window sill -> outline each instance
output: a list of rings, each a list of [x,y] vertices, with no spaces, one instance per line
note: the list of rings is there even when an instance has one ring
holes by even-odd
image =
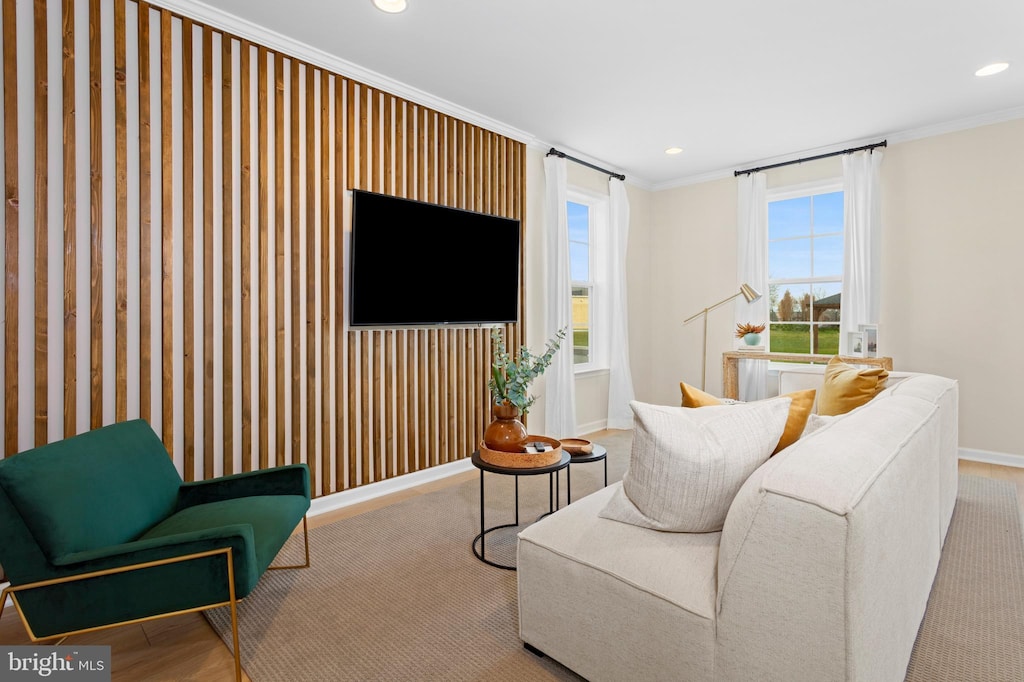
[[[610,368],[604,367],[592,367],[588,368],[576,370],[575,369],[574,374],[576,378],[585,378],[610,373]]]

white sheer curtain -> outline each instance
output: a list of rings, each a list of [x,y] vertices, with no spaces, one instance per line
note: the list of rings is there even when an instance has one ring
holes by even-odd
[[[547,236],[547,250],[546,285],[547,297],[546,324],[547,338],[553,337],[559,329],[569,326],[567,335],[545,373],[545,435],[556,438],[576,437],[575,398],[575,385],[571,325],[572,315],[570,266],[567,215],[567,180],[566,159],[556,156],[546,156],[544,161],[546,185],[545,200],[545,229]]]
[[[767,212],[766,179],[764,173],[752,173],[738,176],[738,214],[737,218],[738,266],[738,285],[746,282],[763,295],[751,304],[743,298],[738,298],[735,307],[735,322],[767,323],[769,314],[767,259]],[[766,388],[767,360],[746,360],[739,364],[739,399],[747,401],[759,400],[765,397]]]
[[[614,429],[630,429],[633,425],[633,414],[629,406],[634,394],[629,362],[626,263],[630,212],[627,194],[623,181],[610,176],[609,181],[610,201],[608,279],[609,319],[609,361],[610,367],[607,418],[607,427]]]
[[[840,355],[849,353],[849,333],[859,331],[861,324],[877,324],[878,318],[880,283],[881,214],[879,169],[884,155],[879,149],[844,155],[843,159],[844,181],[844,270],[840,320]]]

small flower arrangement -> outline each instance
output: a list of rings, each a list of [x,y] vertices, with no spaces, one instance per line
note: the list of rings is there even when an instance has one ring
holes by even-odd
[[[738,323],[736,332],[735,333],[736,338],[741,339],[748,334],[762,334],[767,326],[763,323],[759,324],[745,323]]]
[[[547,342],[545,352],[539,356],[532,353],[525,345],[520,348],[518,360],[513,360],[507,351],[500,328],[496,327],[491,330],[491,337],[493,352],[491,370],[491,377],[488,384],[494,405],[508,403],[519,409],[524,416],[537,398],[527,393],[530,383],[544,372],[551,362],[567,332],[567,327],[559,330],[555,336]]]

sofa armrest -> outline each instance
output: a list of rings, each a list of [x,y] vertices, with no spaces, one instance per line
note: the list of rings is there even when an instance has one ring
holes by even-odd
[[[230,547],[238,570],[240,562],[255,566],[255,546],[252,526],[245,524],[234,524],[216,528],[151,538],[95,549],[72,553],[55,558],[52,562],[55,567],[59,567],[65,575],[97,571],[168,559]]]
[[[197,505],[242,497],[268,495],[297,495],[310,499],[310,478],[307,464],[293,464],[273,468],[225,476],[213,479],[182,484],[179,490],[177,510]]]

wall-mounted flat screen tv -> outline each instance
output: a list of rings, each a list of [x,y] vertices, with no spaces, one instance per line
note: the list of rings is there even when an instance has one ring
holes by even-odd
[[[350,325],[393,327],[425,325],[467,325],[516,322],[518,318],[520,258],[520,224],[518,220],[354,189],[352,201],[352,228],[350,246]]]

